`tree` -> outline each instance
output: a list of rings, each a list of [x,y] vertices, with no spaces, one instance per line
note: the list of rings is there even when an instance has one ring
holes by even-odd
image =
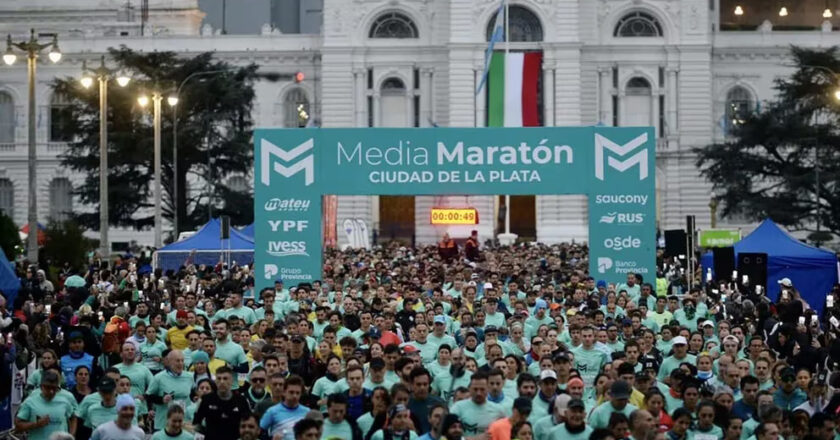
[[[44,261],[49,261],[53,267],[61,267],[65,262],[69,262],[71,267],[78,268],[86,267],[87,252],[95,247],[95,243],[91,240],[84,237],[83,232],[79,225],[73,220],[62,222],[51,222],[47,225],[46,236],[46,242],[42,248],[41,255]]]
[[[789,77],[776,80],[774,88],[777,92],[776,100],[766,104],[763,111],[748,115],[733,128],[731,140],[695,149],[701,174],[709,180],[723,203],[722,216],[742,214],[754,221],[769,217],[782,225],[805,231],[817,231],[818,224],[823,233],[814,236],[825,235],[826,230],[840,236],[840,151],[840,133],[836,128],[840,118],[840,106],[835,95],[838,85],[838,77],[833,72],[840,72],[837,48],[811,50],[793,47],[790,54],[797,70]]]
[[[153,129],[150,109],[140,108],[136,99],[141,93],[154,91],[172,91],[188,76],[198,72],[223,71],[190,80],[182,89],[178,104],[178,170],[179,230],[189,230],[206,222],[210,210],[214,216],[224,213],[236,216],[232,219],[234,224],[248,224],[252,215],[253,198],[250,191],[238,192],[225,185],[230,176],[246,176],[252,171],[252,106],[255,81],[266,76],[258,74],[256,65],[237,68],[213,59],[212,53],[204,53],[191,58],[183,58],[172,52],[141,53],[123,47],[109,52],[117,68],[130,73],[132,80],[126,89],[110,84],[108,102],[109,140],[108,146],[109,184],[109,221],[111,225],[141,228],[154,224],[153,208],[154,180]],[[86,176],[82,184],[75,190],[85,204],[98,209],[76,215],[75,219],[84,227],[99,230],[99,98],[95,87],[84,89],[76,78],[64,78],[54,81],[53,90],[67,96],[70,104],[61,111],[72,123],[68,125],[69,147],[62,159],[62,164]],[[164,96],[162,107],[162,159],[163,217],[173,219],[173,113]],[[247,218],[238,218],[247,212]]]
[[[21,243],[18,227],[17,227],[12,219],[0,210],[0,247],[9,261],[14,261],[20,249]]]

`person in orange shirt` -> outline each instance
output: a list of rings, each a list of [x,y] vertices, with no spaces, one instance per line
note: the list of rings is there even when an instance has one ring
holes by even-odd
[[[497,420],[488,426],[488,432],[491,440],[511,440],[512,427],[521,422],[527,421],[532,409],[532,401],[524,397],[519,397],[514,400],[512,412],[511,416]]]

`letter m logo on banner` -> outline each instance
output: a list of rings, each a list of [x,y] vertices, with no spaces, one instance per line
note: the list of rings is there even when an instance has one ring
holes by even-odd
[[[599,134],[595,134],[595,177],[600,180],[604,180],[604,150],[608,150],[616,155],[621,157],[628,156],[629,153],[641,146],[642,150],[622,160],[612,157],[608,157],[607,162],[610,167],[622,173],[635,165],[639,165],[639,180],[645,180],[648,176],[648,150],[644,146],[648,140],[648,134],[644,133],[623,145],[619,145]]]
[[[260,156],[261,162],[260,179],[263,185],[269,186],[272,167],[274,172],[288,178],[301,171],[304,171],[305,183],[306,187],[310,185],[314,182],[314,156],[310,153],[304,157],[300,158],[305,153],[313,149],[315,141],[311,138],[296,147],[288,151],[283,149],[272,143],[264,139],[261,140],[261,152]],[[290,165],[287,166],[276,160],[272,160],[272,156]],[[291,163],[296,159],[301,158],[297,162]]]

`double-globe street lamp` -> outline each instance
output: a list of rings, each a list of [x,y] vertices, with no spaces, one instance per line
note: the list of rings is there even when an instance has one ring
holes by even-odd
[[[161,102],[165,93],[160,92],[156,89],[151,93],[151,98],[145,94],[138,97],[138,104],[142,107],[147,107],[151,101],[153,105],[154,156],[154,178],[155,182],[154,193],[154,203],[155,207],[154,222],[154,236],[155,248],[159,249],[162,245],[162,207],[161,202],[162,196],[161,173]],[[167,100],[168,104],[172,107],[176,106],[178,102],[177,96],[170,96]]]
[[[48,57],[53,64],[59,62],[62,55],[58,46],[57,35],[53,34],[51,43],[40,43],[36,36],[35,30],[31,28],[29,41],[13,42],[11,35],[7,35],[7,49],[3,56],[4,63],[10,66],[17,61],[16,49],[27,55],[28,77],[28,221],[29,231],[27,239],[27,257],[31,263],[37,264],[39,251],[38,244],[37,203],[37,182],[36,175],[37,161],[36,138],[36,119],[35,80],[37,60],[42,51],[49,48]]]
[[[107,68],[105,64],[105,55],[100,58],[100,66],[93,69],[87,68],[86,62],[83,62],[81,84],[84,88],[89,89],[93,84],[94,78],[98,80],[99,84],[100,142],[100,223],[100,247],[101,257],[107,260],[110,256],[110,245],[108,236],[109,222],[108,177],[108,156],[107,152],[108,134],[107,128],[108,118],[107,114],[108,86],[109,79],[114,78],[120,87],[126,87],[130,81],[130,77],[122,71]]]

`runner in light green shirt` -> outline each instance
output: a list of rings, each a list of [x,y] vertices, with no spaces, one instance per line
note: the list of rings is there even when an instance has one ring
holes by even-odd
[[[594,348],[595,338],[594,330],[590,327],[585,327],[581,332],[582,344],[578,347],[571,350],[574,355],[574,368],[580,372],[581,378],[587,386],[593,386],[595,377],[597,376],[604,364],[608,362],[607,355],[602,351]]]
[[[43,376],[40,392],[31,394],[21,405],[16,415],[16,424],[19,432],[28,432],[30,440],[48,440],[51,435],[56,432],[69,432],[68,422],[75,411],[75,399],[72,404],[65,399],[57,395],[59,388],[58,376],[52,372],[45,372]]]

